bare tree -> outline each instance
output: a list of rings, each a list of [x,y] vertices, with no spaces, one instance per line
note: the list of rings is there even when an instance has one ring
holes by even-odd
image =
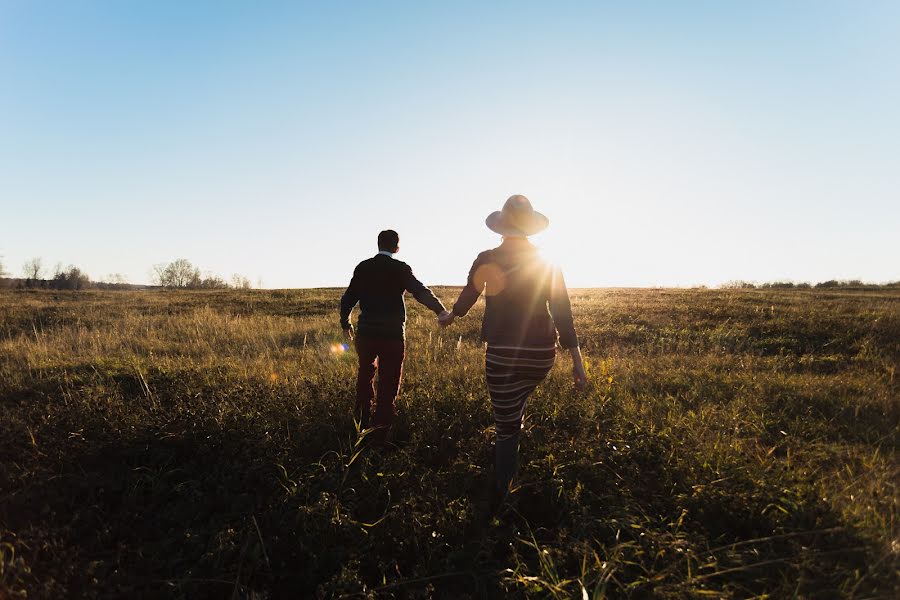
[[[164,287],[175,288],[182,288],[198,287],[202,280],[199,269],[195,267],[186,259],[178,259],[168,264],[159,264],[154,266],[154,279],[157,284]]]
[[[38,257],[34,257],[26,261],[23,266],[23,273],[26,279],[37,280],[42,279],[43,271],[43,265],[42,258]]]
[[[151,281],[157,285],[162,286],[165,278],[165,270],[168,265],[164,263],[154,264],[150,273],[151,277]]]
[[[238,274],[233,274],[231,278],[231,287],[238,289],[251,289],[251,284],[250,279],[246,277]]]
[[[4,257],[0,256],[0,278],[6,277],[7,273],[4,266],[3,258]]]

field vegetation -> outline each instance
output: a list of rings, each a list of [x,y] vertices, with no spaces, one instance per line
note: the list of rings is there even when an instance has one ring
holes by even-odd
[[[482,597],[635,598],[900,598],[898,508],[900,290],[899,289],[572,290],[573,306],[592,385],[585,395],[572,392],[568,357],[561,355],[553,372],[528,403],[519,485],[505,511],[490,519],[485,510],[491,481],[492,425],[477,334],[482,309],[440,331],[432,315],[411,302],[406,366],[394,452],[370,448],[350,417],[356,356],[338,346],[337,290],[273,291],[89,291],[9,290],[0,292],[0,598],[340,598],[478,598]],[[458,291],[446,287],[437,293],[447,304]]]

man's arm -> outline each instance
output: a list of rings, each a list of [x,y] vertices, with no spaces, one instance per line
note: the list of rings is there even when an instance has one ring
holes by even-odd
[[[437,314],[440,314],[446,311],[445,307],[432,291],[416,278],[413,273],[411,267],[407,266],[405,286],[406,291],[410,292],[416,300]]]
[[[341,299],[340,306],[340,325],[343,330],[347,331],[351,329],[350,316],[353,309],[359,301],[358,284],[358,267],[354,271],[353,276],[349,285]]]

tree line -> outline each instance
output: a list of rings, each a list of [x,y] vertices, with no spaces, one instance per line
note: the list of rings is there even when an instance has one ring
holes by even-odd
[[[892,288],[900,287],[900,281],[892,282],[881,284],[867,283],[860,280],[830,280],[816,283],[783,281],[757,283],[739,280],[727,282],[720,287],[724,289],[808,289],[861,288],[863,289]]]
[[[54,268],[52,274],[49,278],[45,278],[47,272],[40,256],[27,260],[22,266],[22,279],[6,280],[8,286],[12,283],[14,287],[25,288],[36,288],[66,290],[79,290],[90,287],[93,283],[87,273],[75,265],[70,265],[65,269],[60,262]],[[0,261],[0,279],[5,279],[9,275],[1,258]]]
[[[25,261],[22,268],[23,279],[10,279],[2,256],[0,256],[0,283],[8,287],[77,290],[88,288],[125,289],[140,287],[129,283],[123,275],[117,273],[111,274],[97,281],[92,281],[86,273],[73,264],[64,269],[59,262],[48,280],[44,278],[46,273],[42,258],[36,257]],[[251,281],[245,276],[235,274],[228,280],[208,272],[204,273],[187,259],[181,258],[171,262],[154,265],[151,276],[154,286],[171,289],[252,289]],[[781,281],[759,283],[737,280],[721,284],[721,289],[807,289],[858,288],[865,289],[888,288],[900,288],[900,281],[881,284],[867,283],[860,280],[830,280],[816,283]]]
[[[243,276],[234,274],[229,282],[219,276],[211,274],[201,275],[201,270],[186,259],[178,259],[172,262],[155,265],[153,269],[153,282],[162,287],[178,289],[251,289],[251,283],[249,279]]]
[[[79,290],[89,288],[116,289],[130,289],[138,286],[129,283],[123,275],[115,273],[96,281],[92,280],[86,272],[74,265],[63,268],[61,262],[56,265],[50,277],[41,257],[36,257],[26,260],[21,268],[22,278],[10,279],[2,257],[0,257],[0,283],[5,283],[4,287],[16,287],[22,289],[36,289]],[[182,258],[171,262],[154,265],[151,276],[155,286],[173,289],[251,289],[252,285],[247,277],[235,273],[229,280],[208,272],[204,273],[188,260]]]

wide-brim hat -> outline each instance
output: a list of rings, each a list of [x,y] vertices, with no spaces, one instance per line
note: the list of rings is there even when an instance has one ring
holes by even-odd
[[[488,228],[495,232],[505,236],[529,236],[541,232],[549,226],[549,219],[541,213],[534,210],[528,198],[522,195],[513,195],[506,200],[502,210],[491,213],[485,221]]]

